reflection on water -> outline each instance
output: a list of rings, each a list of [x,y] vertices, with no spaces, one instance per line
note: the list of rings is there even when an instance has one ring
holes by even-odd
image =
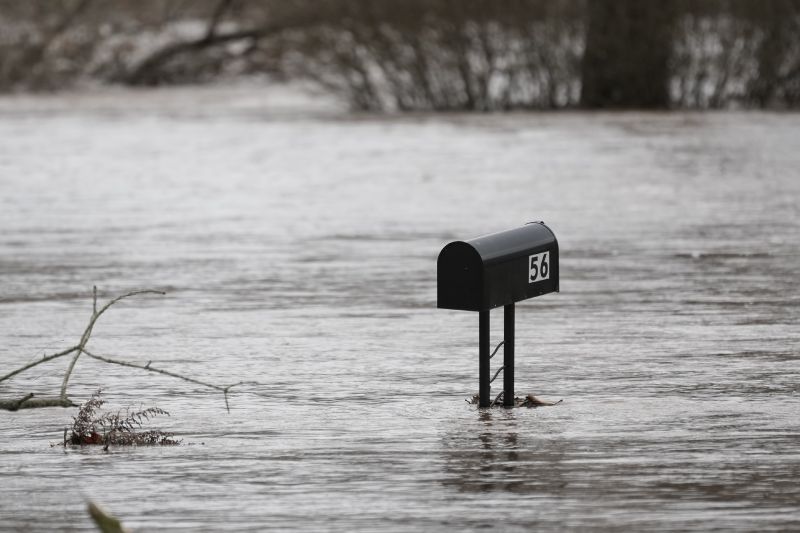
[[[460,435],[465,439],[461,443],[456,436],[448,437],[443,444],[447,477],[444,483],[465,492],[506,492],[517,494],[561,496],[566,483],[563,477],[565,451],[563,441],[555,440],[549,434],[547,440],[528,441],[524,435],[520,438],[517,427],[517,420],[513,410],[478,412],[479,427],[475,435]]]
[[[112,407],[154,403],[173,413],[163,424],[189,444],[182,447],[102,451],[52,448],[73,412],[61,409],[0,414],[0,530],[89,529],[83,501],[92,497],[137,529],[326,531],[599,529],[618,530],[800,530],[800,430],[800,350],[800,188],[797,116],[772,114],[656,115],[556,114],[386,118],[274,113],[247,92],[222,93],[199,113],[187,105],[196,89],[186,89],[181,103],[162,92],[108,95],[97,106],[54,97],[0,102],[0,369],[10,368],[74,343],[89,318],[93,283],[108,296],[136,287],[164,288],[168,296],[127,301],[102,318],[94,330],[92,350],[187,373],[217,383],[258,380],[257,394],[233,393],[229,415],[220,396],[175,381],[81,359],[70,387],[79,401],[101,385]],[[534,220],[546,220],[560,240],[562,291],[517,307],[517,390],[564,403],[549,408],[481,411],[463,401],[477,389],[477,315],[435,309],[435,259],[442,244]],[[0,387],[1,397],[57,391],[66,361],[41,366]],[[500,335],[498,313],[492,340]]]

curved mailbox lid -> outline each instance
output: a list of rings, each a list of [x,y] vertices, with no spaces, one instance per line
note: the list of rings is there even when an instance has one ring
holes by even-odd
[[[480,254],[484,265],[515,259],[528,254],[532,248],[538,248],[553,243],[558,246],[556,237],[550,228],[541,221],[527,223],[521,227],[485,235],[466,241],[470,245]]]

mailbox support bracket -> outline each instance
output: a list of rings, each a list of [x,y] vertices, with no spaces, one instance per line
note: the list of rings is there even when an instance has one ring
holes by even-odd
[[[504,374],[503,403],[504,407],[514,407],[514,354],[515,332],[515,305],[512,303],[504,306],[504,363],[502,369]],[[490,377],[490,310],[479,311],[479,407],[489,407],[491,403],[491,390],[490,383],[494,379]]]

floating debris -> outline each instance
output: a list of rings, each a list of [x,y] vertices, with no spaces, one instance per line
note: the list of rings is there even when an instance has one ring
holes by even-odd
[[[125,528],[119,519],[90,500],[87,505],[87,511],[97,527],[102,533],[127,533],[130,531]]]
[[[532,394],[529,394],[523,397],[515,396],[514,401],[514,407],[526,407],[530,408],[534,407],[553,406],[557,405],[563,402],[563,399],[553,402],[548,401],[538,398]],[[498,406],[503,407],[504,392],[501,392],[490,405],[490,407]],[[479,394],[475,394],[470,399],[466,399],[467,403],[475,405],[478,405],[480,399]]]

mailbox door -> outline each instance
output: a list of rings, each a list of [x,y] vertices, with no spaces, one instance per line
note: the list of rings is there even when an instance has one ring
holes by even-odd
[[[483,264],[480,256],[472,246],[462,241],[456,241],[445,246],[440,253],[437,263],[437,308],[476,311],[481,310],[483,292]]]

